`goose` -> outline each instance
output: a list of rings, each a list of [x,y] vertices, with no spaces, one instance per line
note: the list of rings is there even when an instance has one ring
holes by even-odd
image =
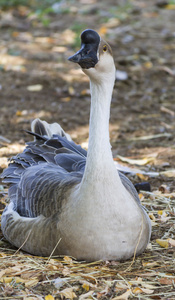
[[[2,174],[4,182],[9,184],[9,195],[10,201],[3,212],[1,221],[2,231],[6,239],[15,246],[29,253],[40,256],[61,255],[68,255],[80,260],[90,261],[105,260],[112,260],[123,261],[140,254],[145,250],[149,241],[151,232],[151,225],[150,220],[145,210],[142,206],[135,188],[128,178],[117,170],[113,160],[109,136],[109,128],[110,106],[116,72],[111,47],[101,38],[97,32],[91,29],[87,29],[81,33],[81,48],[77,53],[70,57],[69,61],[79,64],[82,70],[90,78],[91,101],[89,135],[89,143],[87,152],[72,141],[71,137],[56,123],[50,124],[39,119],[32,120],[31,133],[34,137],[33,141],[28,142],[24,151],[11,158],[8,168]]]

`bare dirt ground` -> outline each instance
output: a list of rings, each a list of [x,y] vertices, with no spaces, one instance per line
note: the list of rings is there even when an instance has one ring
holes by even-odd
[[[78,67],[67,61],[68,57],[78,50],[80,45],[79,34],[86,28],[96,29],[112,46],[117,71],[117,78],[114,90],[111,108],[110,130],[111,140],[115,160],[127,166],[136,168],[140,170],[136,175],[129,175],[132,182],[150,181],[152,191],[161,190],[169,199],[174,199],[175,185],[175,53],[175,13],[174,6],[162,1],[118,1],[118,5],[113,1],[85,1],[63,1],[57,14],[52,13],[39,17],[27,8],[22,6],[0,11],[0,159],[1,172],[6,165],[7,158],[22,150],[25,142],[32,138],[23,131],[30,128],[30,124],[33,119],[38,117],[51,123],[58,122],[72,136],[75,141],[83,146],[87,147],[90,102],[89,83],[87,78]],[[160,220],[159,228],[153,233],[152,240],[163,237],[174,238],[174,211],[169,210],[170,223]],[[95,299],[113,299],[122,293],[127,292],[128,287],[121,277],[125,275],[121,274],[119,280],[126,286],[118,291],[115,287],[116,283],[107,288],[107,282],[105,287],[108,294],[102,293],[102,284],[97,289]],[[98,286],[96,277],[91,278],[86,275],[84,279],[90,283],[82,289],[82,294],[93,290]],[[124,297],[115,299],[128,299],[140,296],[139,289],[134,294],[133,290]],[[70,276],[73,261],[65,261],[61,263],[63,269],[70,267],[68,272]],[[51,293],[48,287],[44,291],[36,288],[41,299]],[[1,184],[2,210],[6,196],[6,187]],[[168,296],[154,295],[150,294],[150,299],[175,299]],[[167,205],[172,206],[166,203],[161,209],[160,200],[155,209],[167,212]],[[173,259],[173,251],[168,248],[168,263],[171,267],[171,254]],[[148,172],[158,172],[157,176],[149,176],[141,171]],[[168,277],[166,284],[173,290],[173,283]],[[66,298],[65,293],[57,298],[74,299],[73,295]],[[171,268],[162,271],[175,276]],[[165,231],[172,230],[170,236],[165,236]],[[10,299],[18,299],[14,291]],[[6,287],[6,293],[3,297],[11,296]],[[152,219],[156,222],[155,216],[153,212]],[[81,294],[74,289],[72,293]],[[159,268],[163,259],[158,262]],[[110,270],[114,270],[115,263]],[[51,266],[49,270],[55,271]],[[114,273],[110,273],[111,279]],[[42,279],[46,280],[46,274]]]

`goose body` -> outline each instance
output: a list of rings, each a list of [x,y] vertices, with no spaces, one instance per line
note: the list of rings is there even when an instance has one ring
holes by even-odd
[[[91,99],[91,105],[88,152],[74,143],[58,124],[51,124],[37,119],[32,122],[32,132],[35,137],[34,141],[28,143],[23,153],[19,154],[12,158],[8,167],[3,173],[4,182],[10,183],[9,193],[10,203],[3,212],[1,224],[4,236],[15,246],[35,255],[48,256],[52,254],[57,255],[70,255],[80,260],[92,261],[97,260],[125,260],[144,251],[150,239],[151,227],[149,218],[141,204],[134,186],[124,175],[118,172],[114,164],[109,139],[109,125],[110,105],[115,77],[115,67],[110,46],[100,38],[94,30],[85,30],[81,36],[82,48],[68,60],[78,63],[90,79]]]

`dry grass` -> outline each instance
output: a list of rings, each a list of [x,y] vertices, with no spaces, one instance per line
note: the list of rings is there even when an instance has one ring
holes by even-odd
[[[0,245],[0,299],[44,299],[48,300],[57,299],[147,299],[175,299],[175,199],[174,194],[164,194],[159,192],[141,194],[143,204],[148,209],[153,224],[152,239],[146,251],[140,256],[125,262],[92,262],[94,263],[79,262],[69,257],[49,257],[51,258],[36,257],[14,249],[2,238]],[[3,205],[5,196],[1,196],[1,202]],[[6,196],[6,190],[1,193]]]

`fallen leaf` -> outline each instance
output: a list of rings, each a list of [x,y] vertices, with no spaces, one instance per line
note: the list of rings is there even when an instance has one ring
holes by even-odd
[[[90,291],[87,293],[83,294],[79,296],[79,300],[83,300],[89,298],[87,299],[91,299],[90,295],[91,296],[94,292],[94,291]]]
[[[137,287],[136,286],[133,290],[132,288],[132,292],[135,294],[139,294],[144,292],[143,291],[141,288]]]
[[[165,176],[168,177],[175,177],[175,169],[173,169],[169,170],[160,172],[160,174]]]
[[[80,275],[85,279],[91,281],[93,284],[97,284],[97,279],[94,277],[88,274],[85,274],[81,273]]]
[[[35,84],[37,85],[32,85],[27,87],[27,90],[31,92],[37,92],[42,90],[43,88],[44,87],[40,84]]]
[[[68,267],[64,267],[63,271],[62,269],[62,273],[65,277],[66,276],[70,274],[70,269]]]
[[[144,198],[144,195],[141,193],[138,194],[140,200],[141,202]]]
[[[128,300],[130,295],[131,295],[131,290],[130,289],[126,291],[126,292],[119,296],[117,296],[111,299],[114,300]]]
[[[136,173],[136,174],[140,180],[141,179],[143,181],[147,181],[148,180],[148,176],[145,175],[141,173]]]
[[[156,219],[153,213],[149,213],[149,218],[154,221],[156,221]]]
[[[77,297],[73,290],[73,288],[67,288],[63,290],[59,293],[61,297],[62,300],[65,296],[66,299],[73,299]]]
[[[80,94],[83,96],[90,96],[90,89],[83,89]]]
[[[175,247],[175,240],[170,238],[168,238],[168,243],[171,245],[169,246]]]
[[[164,210],[160,216],[160,220],[162,223],[167,222],[170,218],[171,220],[171,217],[167,215],[167,214]]]
[[[141,165],[145,165],[151,162],[156,158],[152,157],[149,157],[141,159],[132,159],[118,155],[117,154],[117,159],[118,157],[121,161],[126,162],[130,164]]]
[[[156,239],[156,241],[160,246],[164,248],[168,248],[169,245],[168,240],[166,240]]]
[[[75,89],[71,86],[69,86],[68,91],[71,96],[75,95]]]
[[[89,285],[86,281],[85,283],[83,283],[82,287],[84,288],[82,289],[86,289],[84,290],[89,291]]]
[[[32,279],[25,282],[25,287],[27,287],[27,288],[35,286],[39,281],[39,279],[35,278]]]
[[[145,267],[149,267],[151,268],[158,265],[160,264],[157,262],[142,262],[142,265]]]
[[[148,61],[144,63],[143,66],[147,69],[151,69],[153,66],[152,62]]]
[[[151,294],[155,291],[154,290],[146,288],[134,287],[136,288],[132,289],[132,291],[134,294],[138,294],[142,293]]]
[[[14,277],[8,276],[10,277],[2,277],[0,280],[0,282],[8,283],[12,282],[12,280],[17,283],[25,283],[25,280],[21,279],[23,278],[18,277]]]
[[[147,294],[151,294],[155,291],[154,290],[146,288],[142,288],[143,293]]]
[[[166,285],[170,285],[174,283],[174,279],[166,278],[160,278],[157,280],[161,283],[159,284]]]
[[[45,296],[45,300],[54,300],[54,297],[53,296],[49,294],[50,295]]]
[[[69,102],[71,99],[71,97],[64,97],[60,99],[62,100],[61,101],[65,102]]]

